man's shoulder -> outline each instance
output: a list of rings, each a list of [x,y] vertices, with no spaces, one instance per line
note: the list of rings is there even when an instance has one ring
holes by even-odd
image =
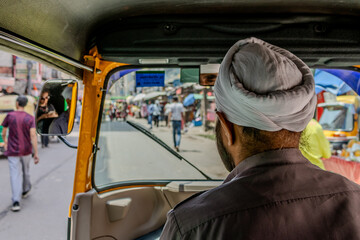
[[[241,180],[239,181],[231,181],[223,184],[213,189],[203,192],[198,193],[178,204],[170,213],[172,218],[174,218],[178,226],[180,233],[184,234],[207,223],[215,221],[221,221],[221,224],[226,225],[230,218],[225,217],[233,214],[238,215],[241,219],[242,215],[241,212],[265,204],[267,200],[263,198],[256,199],[260,195],[249,192],[249,187],[246,182]]]
[[[176,220],[179,226],[181,232],[185,232],[210,220],[231,212],[234,208],[235,201],[232,197],[231,190],[228,184],[223,184],[213,189],[195,194],[178,204],[172,211],[173,216]]]
[[[24,111],[11,111],[13,112],[9,112],[8,115],[22,115],[34,117],[32,115]]]
[[[11,111],[13,112],[9,112],[7,116],[17,118],[21,118],[29,116],[31,116],[31,115],[23,111]]]
[[[360,195],[360,185],[359,185],[343,176],[339,174],[323,170],[323,180],[329,183],[327,184],[329,187],[332,186],[332,191],[337,193],[346,192],[359,192]]]
[[[293,201],[301,199],[331,198],[331,196],[347,199],[346,201],[356,201],[360,203],[360,186],[337,174],[324,171],[319,169],[314,172],[317,181],[321,181],[326,182],[318,184],[310,179],[304,180],[294,180],[293,184],[291,183],[285,184],[289,186],[284,187],[280,180],[274,182],[273,186],[269,186],[269,179],[264,179],[254,183],[254,177],[248,177],[238,178],[223,184],[218,187],[205,192],[196,194],[180,203],[172,210],[172,214],[179,226],[181,232],[183,233],[195,228],[207,222],[216,220],[235,213],[239,219],[246,217],[242,212],[261,208],[264,206],[272,206],[280,202],[287,204]],[[296,189],[289,188],[290,185],[294,185]],[[263,191],[270,191],[271,195]],[[309,167],[308,171],[313,171]]]
[[[25,114],[24,119],[27,121],[34,121],[35,119],[36,118],[32,115],[26,112],[24,112],[24,116]]]
[[[9,116],[16,116],[18,113],[18,111],[12,111],[7,114]]]

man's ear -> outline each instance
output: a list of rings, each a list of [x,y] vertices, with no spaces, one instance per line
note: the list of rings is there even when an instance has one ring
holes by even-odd
[[[216,112],[217,115],[220,121],[221,125],[226,137],[228,146],[229,146],[233,145],[235,140],[234,127],[233,123],[229,122],[226,118],[224,114],[225,113],[220,112]]]

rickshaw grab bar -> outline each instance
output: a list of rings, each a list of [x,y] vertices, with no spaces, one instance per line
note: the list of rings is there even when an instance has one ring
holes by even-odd
[[[42,54],[44,54],[48,56],[71,65],[78,68],[92,72],[94,72],[93,68],[90,67],[77,61],[71,59],[57,54],[50,51],[37,46],[12,35],[2,31],[0,31],[0,39],[7,41],[26,48]]]
[[[79,148],[77,146],[72,144],[68,141],[67,142],[67,138],[66,140],[63,136],[58,136],[59,139],[65,144],[69,147],[75,149]]]

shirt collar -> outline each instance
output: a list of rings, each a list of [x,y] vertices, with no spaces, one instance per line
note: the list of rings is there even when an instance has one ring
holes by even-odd
[[[267,151],[253,155],[247,158],[238,164],[230,173],[227,177],[224,182],[230,181],[237,176],[240,176],[244,172],[249,169],[257,167],[264,165],[285,164],[305,163],[308,162],[306,158],[304,158],[301,152],[298,148],[289,148],[287,149],[282,149]]]

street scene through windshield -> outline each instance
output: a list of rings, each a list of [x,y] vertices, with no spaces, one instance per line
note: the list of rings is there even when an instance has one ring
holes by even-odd
[[[178,154],[194,165],[212,179],[223,179],[228,173],[224,167],[218,154],[216,148],[214,128],[215,124],[215,98],[211,87],[203,87],[198,84],[198,74],[184,82],[181,82],[181,68],[168,68],[166,69],[136,69],[119,71],[111,76],[108,83],[103,107],[99,138],[99,150],[97,154],[95,172],[95,183],[99,186],[129,180],[154,180],[169,179],[173,180],[190,179],[203,179],[204,177],[192,166],[178,158],[174,153]],[[136,129],[131,125],[133,122],[155,137],[152,138]],[[169,149],[163,148],[154,138],[161,140]]]

